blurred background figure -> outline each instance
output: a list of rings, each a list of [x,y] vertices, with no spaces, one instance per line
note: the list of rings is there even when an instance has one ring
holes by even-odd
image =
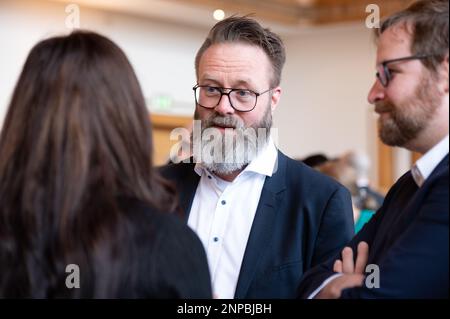
[[[171,189],[152,167],[152,134],[150,121],[138,80],[127,58],[121,49],[108,39],[95,33],[75,32],[67,36],[51,38],[40,42],[30,52],[13,94],[0,138],[0,298],[211,298],[210,278],[205,253],[199,239],[177,216],[168,214],[175,211],[175,201]],[[75,265],[79,271],[79,286],[75,289],[67,284],[67,265]]]
[[[371,188],[369,181],[370,160],[367,155],[362,152],[349,151],[341,156],[334,158],[330,158],[326,155],[322,153],[313,154],[303,159],[303,163],[335,179],[348,189],[352,196],[352,201],[354,214],[355,232],[358,232],[362,227],[382,205],[384,198],[381,194]]]
[[[371,187],[369,179],[369,175],[371,167],[371,162],[368,155],[366,153],[359,151],[350,151],[342,156],[342,159],[350,166],[355,170],[356,174],[356,185],[358,189],[358,194],[359,194],[357,198],[358,202],[356,205],[361,209],[366,210],[371,210],[375,211],[379,209],[383,203],[384,199],[384,196]]]
[[[321,153],[316,153],[318,154],[313,154],[301,160],[303,163],[313,168],[315,168],[323,164],[329,160],[327,156],[325,154]]]

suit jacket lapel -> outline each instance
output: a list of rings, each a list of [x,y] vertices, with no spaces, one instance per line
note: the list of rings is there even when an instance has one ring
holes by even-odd
[[[397,238],[399,234],[403,233],[405,229],[417,215],[424,197],[428,192],[429,185],[447,169],[448,171],[448,154],[438,165],[420,188],[418,188],[410,172],[408,172],[407,179],[404,183],[403,190],[410,189],[409,193],[411,197],[406,206],[399,206],[394,199],[394,201],[389,210],[389,214],[384,218],[389,218],[383,223],[390,226],[387,227],[379,228],[377,236],[378,240],[373,243],[373,250],[370,256],[376,256],[380,253],[385,250],[385,245],[391,245],[393,241]],[[405,203],[403,200],[401,203]]]
[[[436,167],[431,174],[426,180],[422,186],[418,188],[416,192],[408,205],[406,210],[411,211],[411,214],[416,214],[418,211],[417,207],[420,206],[420,202],[422,201],[424,196],[428,193],[428,188],[434,181],[437,178],[447,169],[448,171],[448,154]]]
[[[423,187],[429,186],[427,185],[430,183],[432,183],[435,178],[436,178],[443,172],[444,172],[446,168],[448,171],[449,161],[449,160],[448,153],[443,159],[437,166],[433,171],[429,177],[422,186]]]
[[[276,216],[280,204],[284,196],[287,158],[280,152],[278,152],[278,170],[270,177],[266,177],[255,216],[250,233],[245,252],[240,272],[235,294],[235,298],[245,298],[247,292],[259,263],[266,250],[270,243],[273,233]]]
[[[399,183],[401,183],[399,188],[392,196],[387,203],[386,210],[382,223],[386,227],[379,227],[371,248],[369,251],[369,263],[372,263],[372,260],[376,260],[397,237],[402,231],[401,225],[409,211],[408,207],[411,205],[412,199],[417,192],[418,188],[414,180],[410,171],[404,175]],[[387,202],[388,198],[385,199]]]
[[[408,212],[408,216],[409,222],[419,211],[418,207],[420,207],[425,195],[428,193],[428,188],[433,184],[435,179],[440,177],[439,176],[448,169],[448,154],[437,166],[426,180],[422,186],[418,188],[418,189],[412,198],[406,209]],[[404,222],[407,223],[407,221]]]

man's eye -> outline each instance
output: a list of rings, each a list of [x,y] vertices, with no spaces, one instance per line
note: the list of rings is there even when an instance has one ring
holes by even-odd
[[[207,94],[219,94],[220,92],[220,90],[218,88],[214,87],[206,87],[205,90]]]
[[[250,97],[251,93],[247,90],[237,90],[239,91],[235,91],[237,96],[241,98]]]
[[[391,74],[399,73],[397,70],[393,69],[388,69],[388,72]]]

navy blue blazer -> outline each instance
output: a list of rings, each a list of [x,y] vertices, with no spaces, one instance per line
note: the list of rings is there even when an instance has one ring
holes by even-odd
[[[417,187],[410,172],[401,177],[389,192],[383,205],[375,215],[349,244],[355,252],[357,245],[360,241],[366,241],[369,245],[369,253],[368,264],[377,264],[380,271],[380,287],[371,289],[366,286],[343,290],[342,298],[448,298],[449,294],[449,182],[448,153],[420,188]],[[334,274],[332,270],[333,262],[341,256],[338,254],[327,262],[309,271],[304,277],[299,289],[301,297],[307,298],[325,279]]]
[[[246,248],[234,298],[296,298],[298,285],[304,272],[334,255],[353,237],[354,229],[350,194],[344,187],[330,178],[315,171],[305,165],[278,152],[278,170],[270,177],[266,177]],[[193,163],[181,163],[164,166],[161,171],[166,178],[175,182],[178,191],[180,203],[187,221],[190,210],[200,178],[195,172]]]

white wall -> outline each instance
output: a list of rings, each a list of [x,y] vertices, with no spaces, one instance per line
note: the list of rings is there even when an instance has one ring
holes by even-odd
[[[140,81],[144,93],[150,104],[154,97],[161,96],[172,98],[177,107],[174,111],[180,114],[192,114],[194,105],[192,88],[195,84],[194,57],[208,30],[171,24],[163,21],[150,20],[140,17],[107,12],[81,7],[80,13],[81,21],[80,27],[97,31],[109,37],[114,41],[124,50],[134,67]],[[14,86],[27,55],[34,44],[46,37],[70,32],[65,25],[65,21],[68,14],[65,12],[66,4],[43,1],[35,1],[0,0],[0,42],[3,46],[0,50],[0,120],[2,120]]]
[[[279,130],[281,148],[294,157],[303,157],[313,153],[324,152],[333,157],[349,150],[365,151],[373,160],[374,169],[372,179],[376,178],[376,128],[373,108],[367,101],[367,94],[374,80],[375,48],[370,30],[362,24],[318,28],[293,36],[286,37],[287,59],[282,84],[284,91],[281,104],[276,114],[275,120]]]
[[[351,149],[366,151],[376,161],[376,137],[371,108],[366,101],[367,92],[374,78],[374,66],[375,48],[371,41],[370,31],[362,26],[350,26],[314,29],[284,36],[287,48],[287,59],[282,84],[284,90],[280,105],[275,115],[275,126],[279,128],[279,145],[289,156],[300,157],[319,151],[334,156]],[[179,114],[192,114],[194,105],[192,87],[195,83],[194,60],[195,54],[207,33],[209,28],[180,25],[152,19],[85,8],[81,6],[81,27],[95,30],[108,36],[124,49],[136,71],[144,92],[150,104],[154,97],[162,95],[172,98],[176,107],[172,110]],[[2,123],[13,88],[29,50],[38,41],[49,36],[68,32],[65,26],[65,4],[56,2],[24,0],[20,1],[0,0],[0,91],[0,124]],[[376,176],[376,168],[374,164],[373,180]]]

